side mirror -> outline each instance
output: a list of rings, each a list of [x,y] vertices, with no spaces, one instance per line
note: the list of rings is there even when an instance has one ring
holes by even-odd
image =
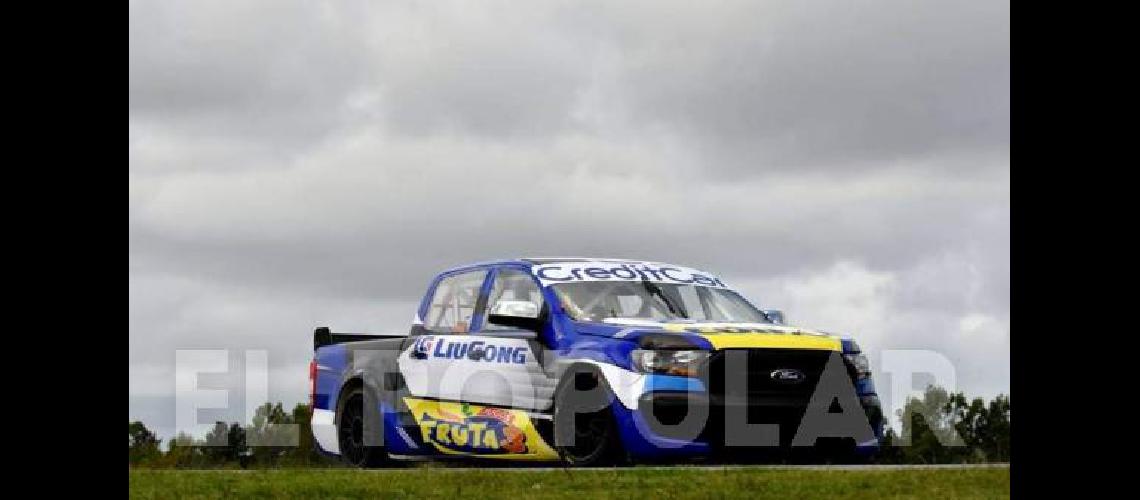
[[[782,325],[786,325],[785,317],[783,311],[779,310],[771,309],[766,309],[761,311],[775,324]]]
[[[500,300],[493,307],[488,315],[488,322],[492,324],[517,328],[537,332],[543,326],[538,305],[528,301]]]

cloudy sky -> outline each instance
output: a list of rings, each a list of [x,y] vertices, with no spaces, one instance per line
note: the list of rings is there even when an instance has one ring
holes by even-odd
[[[271,396],[290,403],[305,400],[312,328],[325,324],[341,331],[405,332],[422,289],[437,270],[462,263],[501,257],[580,254],[666,261],[711,270],[763,307],[784,308],[791,323],[852,334],[875,356],[887,349],[932,349],[954,362],[960,389],[983,397],[1009,391],[1009,219],[1009,4],[990,0],[763,1],[749,2],[273,2],[131,1],[129,16],[129,414],[168,435],[174,430],[174,363],[176,349],[229,349],[237,372],[245,349],[268,350]],[[225,387],[230,378],[202,376],[203,387]]]

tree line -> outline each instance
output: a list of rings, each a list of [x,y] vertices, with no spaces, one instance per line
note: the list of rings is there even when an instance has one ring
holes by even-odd
[[[290,411],[286,411],[281,403],[265,403],[256,409],[251,425],[244,426],[236,422],[217,422],[202,440],[181,432],[168,442],[164,452],[160,439],[140,421],[129,422],[129,466],[155,468],[204,468],[251,467],[262,468],[285,467],[334,467],[340,464],[324,457],[316,449],[310,426],[310,407],[306,404],[298,404]]]
[[[1010,399],[1008,395],[1000,394],[988,402],[980,398],[967,399],[963,393],[950,393],[941,388],[932,386],[927,388],[922,398],[910,398],[900,413],[902,425],[901,434],[889,428],[885,430],[881,450],[875,461],[882,463],[911,463],[916,464],[1010,462]]]
[[[250,426],[243,426],[236,422],[217,422],[203,440],[180,433],[168,442],[164,450],[160,439],[140,421],[129,421],[129,466],[153,468],[298,467],[338,467],[339,463],[320,454],[316,448],[310,426],[310,407],[300,403],[287,413],[281,403],[266,403],[257,408]],[[873,460],[880,463],[912,463],[916,464],[1006,462],[1010,461],[1010,400],[1008,395],[999,395],[988,402],[980,398],[967,399],[963,392],[951,393],[934,386],[927,388],[922,398],[910,398],[900,413],[902,427],[900,433],[891,428],[886,429],[881,450]]]

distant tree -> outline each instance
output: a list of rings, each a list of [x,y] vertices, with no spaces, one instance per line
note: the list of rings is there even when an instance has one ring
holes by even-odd
[[[218,421],[210,432],[206,436],[203,451],[208,463],[212,465],[224,465],[228,463],[240,463],[245,460],[249,452],[247,444],[245,431],[240,424],[235,422],[227,426],[225,422]]]
[[[129,422],[129,466],[145,465],[158,459],[162,455],[159,447],[161,440],[140,421]]]
[[[974,432],[977,447],[982,451],[987,460],[991,461],[1008,462],[1010,457],[1010,398],[1005,395],[999,395],[987,405],[983,411],[979,404],[977,411],[980,415],[976,420]]]
[[[890,427],[886,427],[883,433],[883,438],[881,439],[879,452],[875,458],[878,463],[892,464],[904,462],[905,458],[903,454],[903,450],[899,445],[899,439],[895,430]]]
[[[192,436],[184,433],[180,433],[170,440],[166,454],[162,462],[165,467],[182,468],[201,468],[209,465],[208,457],[206,456],[202,441],[195,440]]]
[[[969,447],[971,454],[970,458],[979,461],[990,461],[1003,462],[1009,460],[1009,396],[999,395],[987,405],[983,398],[976,398],[967,403],[964,395],[959,393],[952,396],[950,405],[957,421],[956,428]]]
[[[240,424],[235,422],[230,425],[227,433],[229,446],[226,456],[227,460],[238,461],[242,467],[246,466],[248,462],[249,450],[246,439],[246,431]]]
[[[1000,395],[989,405],[986,430],[988,439],[992,439],[992,453],[991,458],[1007,463],[1010,459],[1010,399],[1008,395]]]
[[[229,442],[228,439],[228,427],[224,422],[217,421],[212,429],[207,433],[203,445],[202,450],[209,464],[214,465],[219,465],[225,462]]]
[[[902,423],[901,441],[910,445],[903,450],[908,463],[947,463],[963,461],[965,444],[958,432],[952,402],[952,395],[940,387],[928,386],[922,399],[910,398],[901,413]]]
[[[285,459],[288,464],[297,466],[310,465],[329,465],[334,463],[323,456],[316,450],[315,441],[312,433],[311,422],[311,407],[306,404],[298,403],[293,407],[292,414],[293,421],[298,425],[298,439],[297,446],[289,450]]]
[[[256,409],[251,426],[247,431],[254,464],[274,466],[294,448],[298,441],[298,429],[292,414],[285,412],[281,403],[265,403]]]
[[[982,444],[981,428],[984,424],[985,416],[985,402],[981,397],[968,401],[963,393],[956,393],[951,395],[948,403],[949,411],[954,417],[955,422],[954,427],[965,443],[969,447],[969,451],[966,455],[965,460],[982,462],[986,461],[987,455],[983,449]]]

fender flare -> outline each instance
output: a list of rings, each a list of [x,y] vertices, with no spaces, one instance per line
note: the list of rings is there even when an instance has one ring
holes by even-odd
[[[591,359],[572,359],[566,360],[567,366],[559,375],[559,380],[555,390],[555,395],[561,385],[564,375],[571,367],[585,365],[589,366],[600,373],[607,388],[614,397],[625,407],[632,410],[638,408],[638,400],[644,390],[646,374],[635,372],[610,364]]]

